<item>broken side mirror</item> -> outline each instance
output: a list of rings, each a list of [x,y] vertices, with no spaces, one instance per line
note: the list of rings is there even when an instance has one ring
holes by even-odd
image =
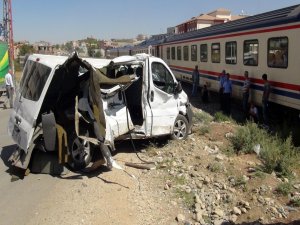
[[[179,94],[182,90],[182,87],[181,82],[177,82],[179,83],[175,83],[175,87],[174,92],[175,94]]]

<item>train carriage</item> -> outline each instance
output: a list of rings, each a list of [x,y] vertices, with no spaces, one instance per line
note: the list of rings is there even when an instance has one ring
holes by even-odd
[[[251,100],[260,105],[263,87],[262,74],[266,73],[272,86],[270,101],[282,105],[294,108],[300,110],[300,62],[298,56],[300,52],[300,45],[299,41],[300,33],[300,5],[293,6],[269,12],[222,24],[183,34],[168,37],[158,51],[173,71],[178,79],[187,82],[191,82],[191,73],[196,64],[199,66],[201,75],[200,82],[200,86],[207,83],[208,89],[216,91],[220,88],[218,80],[220,72],[224,69],[231,75],[231,79],[233,83],[233,97],[238,98],[242,98],[242,94],[241,87],[244,79],[243,75],[244,71],[248,71],[251,82]]]

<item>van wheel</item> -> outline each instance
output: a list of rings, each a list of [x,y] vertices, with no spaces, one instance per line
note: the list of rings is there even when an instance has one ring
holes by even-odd
[[[176,140],[185,140],[187,138],[188,132],[188,122],[186,118],[182,115],[178,115],[175,121],[172,136],[171,134],[171,139]]]
[[[92,155],[92,149],[91,144],[87,141],[79,138],[76,134],[77,133],[73,131],[71,135],[69,135],[68,141],[68,145],[70,156],[68,164],[69,164],[72,169],[77,170],[81,170],[88,166],[88,165],[91,161]],[[87,130],[85,136],[88,136],[88,132]]]

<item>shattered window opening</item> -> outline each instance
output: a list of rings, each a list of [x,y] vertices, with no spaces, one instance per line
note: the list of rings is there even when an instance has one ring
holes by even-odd
[[[38,101],[43,90],[46,82],[51,71],[51,68],[39,63],[32,61],[28,61],[26,68],[26,70],[24,70],[23,77],[20,84],[21,96],[29,100]]]
[[[174,92],[174,86],[175,86],[173,78],[169,71],[168,71],[163,64],[157,62],[153,62],[151,66],[152,72],[153,82],[155,86],[156,87],[165,92],[169,94],[173,94]]]

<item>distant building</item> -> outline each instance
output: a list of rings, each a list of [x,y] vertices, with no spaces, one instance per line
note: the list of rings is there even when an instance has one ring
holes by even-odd
[[[139,41],[143,41],[147,39],[147,36],[143,34],[138,34],[136,38],[138,42]]]
[[[49,42],[41,41],[39,42],[37,42],[33,44],[34,49],[36,53],[45,54],[53,54],[54,45],[53,47]]]
[[[118,43],[111,40],[101,40],[99,43],[101,49],[107,49],[119,47]]]
[[[167,34],[171,34],[169,35],[175,34],[176,30],[176,28],[174,27],[170,27],[168,28],[167,29]]]
[[[230,11],[226,9],[220,8],[216,10],[206,14],[213,17],[214,17],[218,19],[220,19],[224,21],[229,20],[231,20],[231,11]]]
[[[223,23],[246,17],[247,16],[235,15],[231,15],[231,11],[224,9],[221,8],[206,14],[200,14],[199,16],[191,18],[191,19],[180,24],[175,27],[175,33],[178,34],[184,33],[204,28],[214,25]]]

